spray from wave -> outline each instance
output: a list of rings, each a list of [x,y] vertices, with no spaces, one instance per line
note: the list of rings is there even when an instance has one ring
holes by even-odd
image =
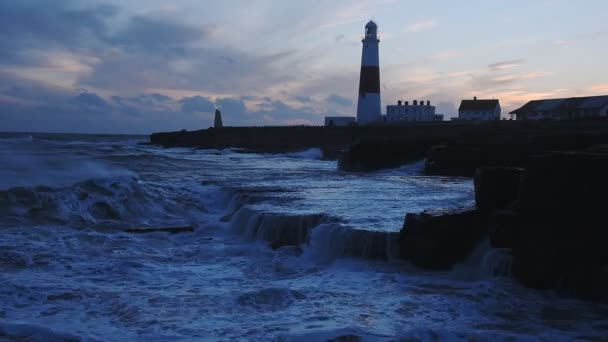
[[[319,160],[323,158],[323,153],[321,149],[317,148],[312,148],[307,150],[298,152],[286,153],[285,156],[292,158],[304,159]]]
[[[82,155],[67,155],[58,151],[52,154],[40,152],[35,148],[6,148],[0,149],[0,165],[4,165],[0,171],[0,191],[16,187],[33,187],[37,186],[58,187],[65,186],[90,179],[136,176],[131,171],[92,160]]]

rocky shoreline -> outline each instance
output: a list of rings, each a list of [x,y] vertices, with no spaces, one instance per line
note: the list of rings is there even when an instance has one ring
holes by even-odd
[[[342,127],[237,127],[188,132],[159,133],[151,136],[151,143],[167,146],[184,146],[202,148],[218,148],[235,147],[258,152],[286,152],[315,147],[323,149],[326,158],[337,158],[340,150],[339,167],[345,171],[366,171],[394,167],[426,158],[425,173],[431,175],[475,177],[476,208],[468,211],[408,213],[398,239],[400,257],[423,269],[434,270],[447,270],[466,260],[481,241],[488,238],[493,248],[507,250],[512,257],[511,275],[525,286],[536,289],[551,289],[584,299],[608,301],[608,233],[605,228],[606,219],[603,213],[604,197],[608,190],[608,121],[581,122],[501,122],[497,123]],[[292,241],[280,241],[280,245],[290,245]]]
[[[592,152],[555,152],[532,157],[526,169],[493,167],[478,169],[475,176],[476,210],[461,212],[407,214],[400,238],[402,257],[419,267],[431,270],[449,269],[469,256],[484,237],[489,237],[493,248],[507,249],[512,256],[512,275],[525,286],[536,289],[553,289],[565,294],[591,300],[608,301],[608,273],[608,234],[603,210],[608,183],[605,173],[608,168],[608,153]]]
[[[342,151],[348,150],[350,146],[359,142],[370,142],[379,140],[382,136],[382,140],[399,141],[406,139],[416,146],[416,142],[422,140],[429,140],[436,144],[457,138],[462,132],[470,129],[470,125],[446,123],[437,124],[421,123],[397,126],[372,125],[368,126],[332,127],[310,126],[271,127],[225,127],[217,129],[213,128],[194,131],[162,132],[152,134],[149,143],[167,147],[188,147],[206,149],[238,148],[247,151],[266,153],[280,153],[300,151],[312,148],[318,148],[322,150],[325,158],[337,160]]]
[[[608,145],[608,121],[598,120],[596,121],[570,122],[503,122],[471,124],[460,126],[454,126],[454,136],[440,136],[430,129],[419,137],[404,136],[398,139],[385,137],[372,140],[361,140],[352,144],[341,153],[339,166],[341,170],[351,172],[376,170],[389,167],[395,167],[425,158],[425,174],[430,175],[472,177],[478,167],[525,167],[535,155],[556,151],[583,151],[603,145]]]

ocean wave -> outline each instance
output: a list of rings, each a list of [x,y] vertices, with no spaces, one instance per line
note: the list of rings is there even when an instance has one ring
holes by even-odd
[[[56,155],[58,156],[49,155],[41,156],[33,152],[27,153],[21,153],[18,150],[9,152],[0,153],[0,164],[4,165],[0,172],[0,190],[4,190],[16,187],[33,187],[37,186],[58,187],[69,185],[89,179],[134,176],[136,175],[129,170],[113,166],[97,161],[74,156]]]
[[[291,158],[304,159],[319,160],[323,158],[323,152],[321,149],[317,148],[311,148],[306,150],[297,152],[293,152],[284,154],[284,156]]]
[[[13,323],[5,322],[0,320],[0,338],[6,338],[10,340],[38,342],[65,342],[88,341],[96,341],[92,339],[85,339],[79,336],[63,332],[58,331],[38,325],[23,323]]]
[[[370,331],[366,331],[359,328],[344,328],[339,329],[302,334],[298,335],[284,336],[283,340],[296,342],[303,341],[356,341],[361,342],[370,341],[418,341],[422,342],[431,341],[435,342],[442,341],[460,341],[464,342],[469,341],[513,341],[520,342],[535,341],[538,339],[525,336],[521,336],[514,334],[506,334],[477,331],[454,331],[446,329],[430,328],[417,328],[402,332],[393,336],[380,335]],[[558,340],[564,340],[556,336],[552,336]]]
[[[306,215],[289,215],[258,212],[247,207],[243,207],[236,212],[230,222],[230,226],[233,232],[241,234],[251,240],[266,241],[275,249],[285,246],[296,246],[308,243],[310,236],[310,231],[315,227],[328,218],[323,215],[318,214]]]
[[[306,298],[303,294],[297,291],[285,288],[269,288],[245,293],[238,295],[237,302],[241,307],[254,309],[257,311],[274,311],[284,309],[290,306],[298,300],[302,300]]]
[[[488,238],[486,238],[479,243],[466,261],[455,266],[451,273],[454,278],[468,280],[477,280],[486,278],[505,277],[509,277],[512,275],[511,270],[512,269],[513,257],[510,249],[500,248],[493,248]]]
[[[326,262],[330,262],[340,257],[355,257],[367,259],[374,259],[387,260],[396,259],[399,254],[398,233],[394,232],[374,231],[355,229],[343,225],[339,223],[327,223],[320,225],[314,229],[312,231],[308,253],[314,257],[317,261]]]
[[[0,192],[0,212],[5,216],[23,217],[37,221],[43,220],[48,222],[75,223],[95,223],[101,220],[117,220],[124,216],[124,212],[128,210],[126,205],[129,199],[141,195],[141,190],[136,178],[128,177],[118,177],[114,178],[107,178],[91,179],[65,187],[49,187],[45,186],[29,187],[14,187]]]
[[[425,164],[425,160],[421,160],[416,162],[404,165],[396,168],[377,171],[373,173],[385,175],[384,174],[399,176],[420,176],[424,175]]]
[[[194,190],[185,189],[191,193],[183,193],[167,194],[161,186],[144,183],[134,176],[89,179],[66,187],[15,187],[0,192],[0,216],[7,218],[24,218],[33,223],[67,223],[74,226],[91,225],[101,225],[105,227],[128,228],[132,227],[191,225],[198,215],[202,215],[208,210],[202,200],[196,197],[205,195]]]
[[[131,146],[148,142],[148,136],[140,135],[101,135],[79,134],[36,133],[0,133],[0,144],[15,143],[39,143],[57,145],[64,145],[68,146],[75,145],[89,146],[112,145],[116,145]]]
[[[0,134],[0,143],[6,144],[7,143],[30,142],[34,140],[34,138],[32,135],[28,134],[14,133],[16,134]]]
[[[268,242],[273,249],[277,249],[287,246],[303,246],[306,254],[318,262],[327,263],[341,257],[354,257],[366,259],[372,259],[389,260],[397,258],[399,254],[398,239],[398,232],[373,231],[357,229],[343,225],[339,220],[322,214],[294,215],[260,212],[243,205],[231,216],[229,226],[232,232],[239,234],[250,240]]]

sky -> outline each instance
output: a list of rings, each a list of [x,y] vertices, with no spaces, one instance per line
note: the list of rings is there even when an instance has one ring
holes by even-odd
[[[430,100],[440,114],[456,116],[460,100],[471,97],[500,99],[504,115],[532,99],[608,94],[608,70],[605,61],[608,55],[608,0],[513,0],[509,1],[369,0],[222,0],[146,0],[0,0],[0,131],[33,131],[99,133],[149,133],[157,131],[203,129],[213,124],[213,111],[220,108],[226,126],[322,124],[324,116],[355,116],[361,54],[361,40],[366,22],[373,18],[379,26],[382,106],[401,100]]]

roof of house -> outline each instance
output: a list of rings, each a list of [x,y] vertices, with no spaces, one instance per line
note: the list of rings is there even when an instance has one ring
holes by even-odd
[[[590,109],[589,108],[595,109],[598,108],[602,108],[608,105],[608,95],[604,95],[606,96],[600,96],[584,97],[580,98],[580,102],[577,107],[578,108]]]
[[[600,109],[608,106],[608,95],[603,96],[579,97],[553,99],[537,100],[530,101],[520,108],[509,113],[512,114],[517,114],[522,112],[535,111],[551,111],[556,110],[579,109]]]
[[[498,105],[499,107],[499,100],[493,99],[489,100],[485,99],[476,99],[472,100],[462,100],[458,111],[482,111],[495,110]]]

